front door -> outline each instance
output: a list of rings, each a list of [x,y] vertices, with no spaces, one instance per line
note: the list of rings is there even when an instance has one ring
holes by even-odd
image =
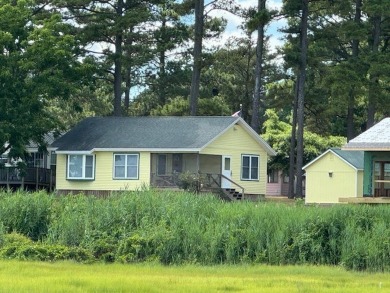
[[[222,156],[222,171],[221,186],[223,188],[230,188],[231,186],[231,182],[228,180],[226,179],[231,179],[232,172],[231,169],[231,157],[229,156]]]

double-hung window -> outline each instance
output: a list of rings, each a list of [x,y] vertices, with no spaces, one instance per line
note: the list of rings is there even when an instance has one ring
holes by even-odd
[[[67,178],[70,179],[80,179],[93,180],[94,178],[94,164],[95,164],[93,155],[82,155],[79,154],[75,155],[68,155],[67,174]]]
[[[138,179],[139,167],[139,154],[114,154],[114,179]]]
[[[259,156],[255,155],[242,155],[242,162],[241,179],[244,180],[259,180]]]

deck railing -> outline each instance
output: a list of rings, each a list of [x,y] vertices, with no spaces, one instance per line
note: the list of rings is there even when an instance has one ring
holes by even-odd
[[[15,167],[6,167],[0,169],[0,184],[6,185],[9,189],[10,185],[19,185],[22,187],[27,186],[31,186],[36,188],[34,189],[47,188],[51,190],[55,187],[55,173],[50,169],[34,167],[21,170]]]
[[[198,184],[197,190],[199,191],[206,190],[221,189],[221,185],[222,179],[226,180],[230,182],[234,188],[238,189],[241,194],[244,195],[244,188],[229,178],[221,174],[207,173],[193,173],[195,180],[198,180],[197,184]],[[174,173],[172,174],[158,175],[152,172],[151,177],[151,182],[152,186],[160,188],[181,188],[183,185],[181,181],[180,174],[182,173]]]

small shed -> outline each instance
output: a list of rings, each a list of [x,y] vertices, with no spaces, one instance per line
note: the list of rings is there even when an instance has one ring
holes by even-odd
[[[306,173],[306,190],[305,203],[339,203],[339,198],[354,198],[363,196],[363,180],[364,158],[364,153],[361,151],[348,151],[337,148],[331,148],[303,167]]]

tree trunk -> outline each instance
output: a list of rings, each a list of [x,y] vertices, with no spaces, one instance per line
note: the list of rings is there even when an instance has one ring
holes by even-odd
[[[204,26],[204,0],[196,0],[195,3],[195,34],[194,39],[193,62],[193,68],[191,84],[190,97],[190,113],[193,117],[197,115],[197,108],[199,92],[200,84],[200,76],[202,64],[202,45]]]
[[[297,113],[297,154],[296,171],[297,175],[296,182],[296,197],[299,198],[303,197],[303,190],[302,185],[303,173],[302,169],[303,165],[303,155],[304,147],[303,143],[304,123],[304,96],[306,73],[307,60],[308,40],[307,34],[308,26],[308,0],[302,0],[302,6],[300,46],[300,54],[298,86]]]
[[[159,99],[159,103],[162,107],[164,105],[166,101],[165,86],[165,59],[165,50],[162,49],[159,53],[159,73],[158,84],[159,94],[158,92]],[[167,20],[163,19],[162,24],[162,29],[163,31],[166,26],[166,21]],[[163,40],[167,39],[163,35],[162,40]],[[165,33],[165,31],[162,32]]]
[[[377,74],[370,74],[370,80],[368,98],[367,124],[367,130],[374,125],[374,118],[376,111],[377,98],[378,90],[377,91],[378,83],[378,79],[379,79]],[[381,16],[374,16],[373,19],[374,28],[373,31],[373,37],[372,52],[374,56],[378,54],[379,48],[380,37],[381,27],[380,28],[381,22]]]
[[[264,44],[264,31],[265,23],[263,22],[259,24],[258,29],[257,43],[256,52],[256,58],[255,81],[255,88],[253,97],[251,126],[255,131],[259,133],[261,129],[260,114],[260,101],[265,98],[261,96],[265,94],[262,92],[263,86],[263,81],[262,83],[263,75],[263,66]],[[259,13],[266,9],[266,0],[258,0],[258,9]],[[264,115],[264,101],[261,106],[261,113],[262,111],[261,119]]]
[[[355,93],[355,90],[353,86],[348,97],[347,123],[347,142],[355,137],[354,120]],[[355,3],[355,10],[354,23],[358,26],[360,25],[361,19],[361,12],[362,0],[356,0]],[[353,39],[352,42],[352,57],[354,64],[357,64],[357,60],[359,56],[359,40],[357,39]]]
[[[130,102],[130,97],[131,79],[131,66],[128,66],[127,70],[126,71],[125,81],[126,83],[125,96],[124,105],[126,112],[129,108]]]
[[[118,32],[115,37],[115,45],[114,68],[114,111],[113,116],[121,116],[122,114],[121,105],[122,91],[121,87],[122,83],[122,54],[123,36],[121,32]],[[117,17],[122,17],[123,5],[123,0],[118,0],[118,5],[116,11],[117,13]]]
[[[294,184],[295,180],[295,173],[296,153],[295,149],[296,145],[296,136],[297,114],[297,105],[298,91],[298,87],[299,81],[298,83],[299,75],[295,85],[295,87],[293,104],[292,123],[291,133],[290,146],[289,168],[289,177],[288,194],[288,198],[294,198],[295,196]]]

